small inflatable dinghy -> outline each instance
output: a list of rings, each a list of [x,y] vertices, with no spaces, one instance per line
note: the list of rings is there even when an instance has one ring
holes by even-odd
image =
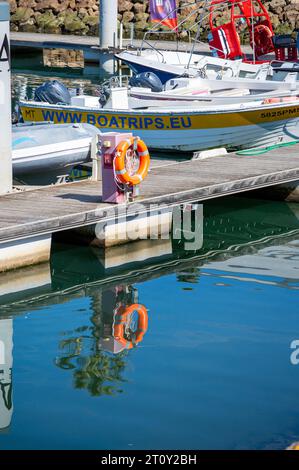
[[[79,164],[84,163],[90,160],[91,142],[95,135],[102,133],[95,127],[88,124],[63,124],[40,123],[36,124],[18,124],[13,126],[12,137],[12,145],[13,175],[15,180],[31,184],[48,184],[56,182],[58,177],[69,173],[73,167]]]

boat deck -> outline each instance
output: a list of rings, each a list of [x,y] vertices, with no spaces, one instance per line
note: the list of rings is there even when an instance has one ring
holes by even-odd
[[[148,177],[141,186],[141,195],[136,202],[141,203],[148,207],[152,204],[163,204],[170,207],[186,203],[204,201],[213,198],[241,193],[245,191],[268,187],[280,183],[299,180],[299,145],[278,148],[262,155],[248,156],[233,154],[201,160],[191,160],[178,162],[171,160],[153,160],[153,165]],[[33,236],[61,231],[80,227],[111,219],[114,213],[114,205],[101,202],[101,182],[86,180],[78,182],[41,188],[28,191],[16,192],[0,197],[0,243],[18,240]],[[134,208],[134,203],[129,203],[128,207]]]

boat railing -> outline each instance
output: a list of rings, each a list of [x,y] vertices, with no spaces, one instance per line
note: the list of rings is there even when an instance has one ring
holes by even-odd
[[[108,89],[122,87],[127,87],[129,86],[129,82],[132,77],[133,76],[129,75],[120,73],[116,76],[114,76],[110,78],[102,83],[101,84],[99,88],[99,92],[102,92],[103,89],[107,87]]]
[[[138,50],[138,55],[141,55],[142,50],[144,49],[144,45],[146,44],[149,48],[153,49],[156,53],[162,57],[162,61],[164,64],[165,60],[163,53],[147,40],[145,39],[146,35],[147,34],[151,32],[149,31],[147,32],[146,32],[144,36],[142,41],[141,46]]]
[[[209,8],[212,4],[212,0],[203,0],[200,5],[198,1],[195,0],[193,3],[187,2],[172,10],[164,19],[164,20],[170,17],[174,12],[194,5],[196,8],[190,11],[187,16],[182,19],[178,24],[177,27],[168,31],[160,31],[159,29],[163,24],[163,20],[157,23],[152,29],[145,32],[140,46],[137,51],[137,55],[141,55],[145,45],[156,52],[156,53],[162,57],[162,63],[166,62],[163,53],[153,44],[149,41],[148,36],[152,34],[159,35],[170,35],[176,34],[178,39],[179,39],[179,33],[187,33],[188,37],[188,51],[190,54],[190,59],[187,68],[189,68],[191,64],[191,58],[195,50],[195,44],[205,44],[199,39],[204,19],[209,17],[210,12]],[[198,20],[194,22],[190,28],[182,28],[199,10],[201,13]],[[225,7],[224,6],[230,3],[230,0],[224,0],[214,7],[214,11],[221,10]],[[214,47],[209,47],[215,51],[223,53],[221,50]],[[196,33],[194,39],[191,35],[191,30],[195,31],[196,28]],[[177,41],[177,51],[179,51],[179,40]],[[245,0],[238,0],[241,3]]]
[[[145,32],[140,48],[138,49],[139,55],[143,49],[145,44],[156,51],[157,53],[161,53],[153,44],[149,43],[148,36],[152,34],[161,35],[170,35],[176,34],[178,39],[180,33],[187,33],[189,39],[189,43],[191,46],[191,33],[190,28],[185,28],[183,27],[194,14],[201,8],[196,0],[193,2],[188,2],[181,4],[179,8],[177,7],[170,11],[168,15],[162,20],[155,25],[152,29]],[[168,31],[160,31],[159,29],[163,24],[163,20],[168,19],[173,13],[188,7],[189,8],[194,5],[198,8],[189,12],[187,16],[182,19],[178,24],[177,27],[172,29]],[[179,41],[177,41],[177,51],[179,46]],[[162,53],[161,54],[163,57],[164,62],[164,57]],[[194,26],[192,24],[192,29]],[[195,25],[198,23],[194,23]]]
[[[146,45],[153,50],[162,57],[162,62],[165,63],[165,59],[163,54],[162,51],[157,48],[155,44],[158,40],[154,40],[154,45],[148,38],[148,36],[152,34],[167,35],[173,35],[174,31],[173,30],[167,31],[158,31],[154,29],[152,29],[147,31],[144,35],[140,48],[138,50],[138,55],[141,55],[142,50],[146,47],[143,47]],[[180,33],[187,33],[188,37],[188,43],[185,43],[190,47],[192,42],[191,38],[191,34],[189,30],[185,29],[184,29],[180,31],[182,32]],[[177,51],[179,51],[179,41],[177,41]]]

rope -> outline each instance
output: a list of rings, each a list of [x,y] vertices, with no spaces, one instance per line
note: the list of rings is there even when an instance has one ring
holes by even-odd
[[[299,143],[299,140],[295,140],[295,141],[284,143],[277,144],[265,147],[260,148],[256,148],[241,150],[235,153],[238,155],[253,156],[263,154],[268,152],[279,148],[284,147],[295,145]]]

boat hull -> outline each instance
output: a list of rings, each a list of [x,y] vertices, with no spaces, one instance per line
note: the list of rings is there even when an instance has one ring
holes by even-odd
[[[121,59],[135,74],[146,73],[144,72],[149,72],[153,73],[158,76],[162,83],[163,84],[164,84],[171,79],[179,77],[182,73],[182,71],[179,67],[176,72],[169,72],[165,70],[161,70],[160,66],[156,66],[148,64],[141,64],[131,62],[128,60]]]
[[[165,110],[150,111],[146,110],[116,110],[76,108],[39,103],[21,102],[20,107],[24,121],[51,121],[55,123],[72,123],[76,122],[92,124],[105,131],[130,132],[144,140],[150,149],[165,151],[167,150],[189,152],[224,146],[228,149],[247,148],[276,143],[280,141],[287,141],[299,139],[299,105],[290,105],[267,107],[259,109],[215,111],[196,111],[184,112]]]
[[[197,76],[200,70],[206,70],[206,64],[213,70],[222,71],[228,68],[232,71],[235,70],[234,74],[239,75],[239,69],[242,76],[255,74],[259,69],[259,65],[247,64],[242,62],[216,58],[209,55],[194,53],[190,56],[190,52],[161,50],[153,49],[146,49],[135,51],[124,51],[114,56],[127,65],[134,73],[149,72],[155,73],[160,79],[163,84],[172,78],[179,77],[183,75],[193,76]]]
[[[33,125],[28,125],[14,126],[12,134],[12,152],[13,174],[14,179],[29,184],[49,184],[55,182],[58,177],[68,174],[74,166],[86,162],[90,160],[90,149],[92,138],[98,131],[91,126],[74,126],[66,124],[60,126],[56,126],[49,124]]]

